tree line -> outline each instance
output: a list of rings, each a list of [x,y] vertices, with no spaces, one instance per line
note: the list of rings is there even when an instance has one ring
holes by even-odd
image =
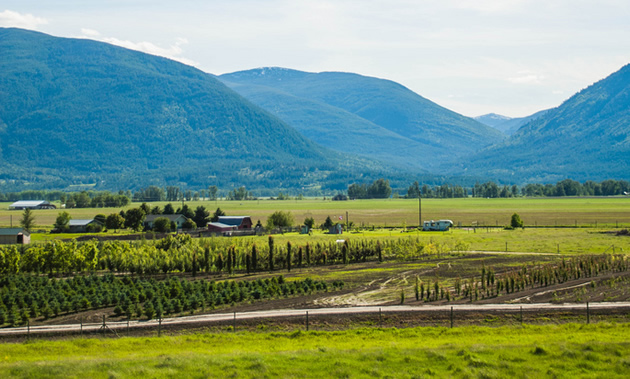
[[[553,184],[530,184],[520,187],[516,185],[500,185],[494,182],[477,183],[472,187],[468,188],[457,185],[451,186],[447,184],[432,187],[425,184],[420,187],[419,183],[415,182],[408,187],[405,198],[445,198],[477,197],[494,198],[504,198],[524,196],[531,197],[552,197],[575,196],[606,196],[625,195],[630,193],[630,183],[623,180],[606,180],[599,183],[592,181],[581,183],[570,179],[566,179]]]
[[[155,241],[149,240],[131,242],[125,241],[96,241],[78,242],[74,240],[69,242],[51,241],[41,244],[19,247],[14,245],[0,246],[0,275],[24,273],[46,274],[50,277],[108,271],[114,273],[149,274],[188,273],[195,275],[199,273],[230,274],[237,272],[246,273],[283,270],[319,265],[342,264],[357,262],[416,259],[444,255],[451,251],[465,251],[469,246],[460,242],[444,244],[424,242],[418,239],[383,240],[361,239],[339,243],[332,241],[301,244],[277,244],[271,235],[266,242],[238,239],[207,238],[193,239],[188,234],[180,234]]]

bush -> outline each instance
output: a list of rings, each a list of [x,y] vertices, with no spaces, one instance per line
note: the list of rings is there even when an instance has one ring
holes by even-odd
[[[294,219],[292,214],[288,211],[285,212],[281,211],[275,211],[267,220],[267,229],[269,230],[280,227],[291,227],[294,223]]]
[[[169,232],[171,229],[171,223],[169,219],[165,217],[159,217],[154,220],[153,226],[153,230],[156,232],[162,233]]]
[[[511,218],[511,222],[510,225],[512,228],[516,228],[523,227],[524,225],[524,224],[520,217],[517,213],[514,213]]]
[[[197,225],[191,218],[187,218],[185,222],[182,224],[182,228],[186,230],[192,230],[197,228]]]

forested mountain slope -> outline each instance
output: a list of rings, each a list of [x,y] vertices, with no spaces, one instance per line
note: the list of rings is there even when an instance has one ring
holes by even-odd
[[[552,109],[540,117],[523,126],[504,144],[487,149],[472,157],[470,161],[453,168],[452,172],[461,172],[462,168],[470,175],[485,175],[515,182],[537,182],[544,183],[569,178],[580,181],[587,180],[630,179],[630,65],[626,65],[618,71],[574,95],[557,108]]]
[[[348,73],[334,72],[310,73],[281,68],[263,68],[221,75],[220,79],[253,102],[276,115],[316,142],[336,150],[374,157],[382,161],[439,171],[441,167],[490,145],[502,141],[503,137],[501,133],[490,127],[446,109],[424,98],[395,82]]]
[[[252,104],[212,76],[192,67],[166,59],[90,40],[59,38],[26,30],[1,28],[0,33],[0,158],[2,169],[0,180],[6,182],[44,182],[55,187],[76,183],[93,183],[106,188],[131,188],[153,184],[172,184],[200,187],[215,184],[225,187],[244,185],[259,187],[303,187],[326,183],[329,175],[351,177],[355,171],[365,175],[378,166],[336,154],[308,140],[276,117]]]

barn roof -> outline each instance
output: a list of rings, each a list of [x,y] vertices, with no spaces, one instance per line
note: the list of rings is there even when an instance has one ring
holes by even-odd
[[[232,226],[240,226],[243,222],[243,220],[250,218],[250,216],[219,216],[219,218],[218,222]]]

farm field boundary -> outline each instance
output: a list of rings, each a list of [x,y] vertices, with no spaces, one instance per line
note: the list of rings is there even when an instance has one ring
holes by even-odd
[[[192,325],[197,327],[212,324],[217,324],[233,330],[245,324],[250,324],[256,320],[290,319],[292,324],[304,325],[308,331],[310,318],[331,317],[344,319],[343,325],[354,318],[370,317],[374,326],[383,326],[383,317],[393,315],[406,320],[428,316],[433,319],[450,321],[450,327],[454,326],[454,320],[471,322],[470,317],[484,317],[479,322],[488,320],[489,315],[512,315],[517,322],[524,323],[524,311],[527,315],[528,320],[537,323],[561,323],[563,318],[567,321],[575,321],[581,318],[586,323],[590,323],[592,317],[619,315],[624,319],[630,311],[630,302],[598,302],[594,303],[577,303],[555,304],[551,303],[483,304],[426,305],[418,306],[374,306],[327,308],[284,309],[261,311],[221,313],[147,320],[118,321],[110,322],[103,318],[103,323],[89,323],[16,327],[0,329],[0,339],[4,337],[53,334],[57,335],[97,333],[118,335],[132,329],[147,329],[159,332],[170,327],[182,328]],[[538,316],[542,314],[546,315],[541,320]]]

